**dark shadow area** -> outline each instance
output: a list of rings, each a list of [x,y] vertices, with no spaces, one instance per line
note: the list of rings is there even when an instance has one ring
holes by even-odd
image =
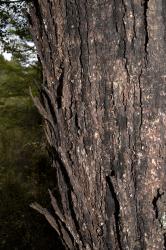
[[[45,138],[43,134],[42,121],[29,95],[29,86],[31,86],[34,94],[37,92],[34,88],[34,80],[40,84],[41,78],[41,74],[39,66],[37,63],[32,66],[23,66],[16,60],[7,61],[0,55],[0,250],[22,250],[26,249],[37,250],[44,250],[63,249],[57,236],[56,233],[42,216],[29,207],[30,203],[36,201],[43,205],[48,207],[49,202],[48,188],[53,188],[53,169],[51,169],[45,142]]]

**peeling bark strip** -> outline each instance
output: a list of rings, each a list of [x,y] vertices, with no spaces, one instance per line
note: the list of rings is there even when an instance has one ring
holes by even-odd
[[[66,249],[106,250],[111,249],[127,249],[132,250],[145,249],[149,250],[158,249],[165,249],[166,241],[166,180],[165,176],[166,152],[166,24],[166,7],[165,0],[107,0],[35,0],[30,8],[31,22],[31,30],[43,67],[43,73],[44,77],[41,100],[35,99],[36,104],[45,121],[45,132],[52,151],[52,165],[56,168],[57,174],[56,182],[58,186],[58,193],[50,193],[51,203],[55,212],[54,216],[37,204],[31,205],[37,210],[43,214],[61,237]]]

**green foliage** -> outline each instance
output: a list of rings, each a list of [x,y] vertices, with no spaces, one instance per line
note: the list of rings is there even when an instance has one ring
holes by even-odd
[[[43,218],[30,208],[29,205],[32,201],[37,201],[45,206],[48,202],[48,196],[47,189],[53,187],[51,176],[52,175],[49,163],[45,144],[44,142],[41,118],[33,104],[29,94],[29,86],[33,84],[34,80],[39,83],[41,79],[40,69],[37,65],[26,67],[21,66],[21,64],[13,60],[10,63],[0,56],[0,249],[5,250],[22,250],[27,249],[42,250],[63,249],[58,246],[58,242],[55,233]]]
[[[34,44],[33,45],[32,40],[28,27],[28,16],[27,12],[28,4],[31,1],[25,0],[27,1],[2,1],[0,0],[0,32],[1,50],[4,51],[12,53],[13,57],[20,61],[21,62],[25,63],[29,63],[35,60],[36,60],[36,50]]]
[[[34,88],[35,82],[40,82],[41,80],[41,71],[39,66],[37,62],[35,65],[34,65],[27,67],[22,66],[20,63],[15,61],[14,59],[9,62],[4,59],[2,55],[0,57],[0,82],[1,80],[0,89],[0,97],[2,102],[3,102],[3,98],[12,97],[25,97],[25,96],[29,95],[29,91],[28,86]],[[25,102],[25,98],[21,100],[21,102]],[[8,75],[7,72],[11,72]]]

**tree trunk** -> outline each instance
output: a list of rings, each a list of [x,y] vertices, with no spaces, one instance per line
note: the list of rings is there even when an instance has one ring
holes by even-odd
[[[31,205],[44,215],[60,236],[66,249],[106,250],[111,249],[137,250],[142,249],[166,249],[166,182],[165,177],[166,165],[166,0],[56,0],[34,0],[30,10],[31,18],[30,22],[31,30],[43,68],[44,77],[41,100],[34,99],[45,120],[45,130],[52,154],[52,164],[56,171],[56,182],[58,187],[54,193],[50,193],[51,201],[55,214],[53,215],[45,209],[36,204]]]

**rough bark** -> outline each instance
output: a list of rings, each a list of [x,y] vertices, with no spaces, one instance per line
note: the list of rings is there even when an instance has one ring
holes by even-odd
[[[145,249],[149,250],[166,248],[166,182],[165,178],[166,148],[166,0],[34,0],[30,10],[31,20],[31,30],[42,64],[44,77],[41,100],[34,99],[45,120],[45,132],[52,151],[52,164],[56,168],[58,189],[54,194],[50,192],[51,201],[55,214],[53,215],[35,203],[33,207],[43,214],[58,233],[67,249],[85,249],[89,250],[128,249],[132,250]]]

